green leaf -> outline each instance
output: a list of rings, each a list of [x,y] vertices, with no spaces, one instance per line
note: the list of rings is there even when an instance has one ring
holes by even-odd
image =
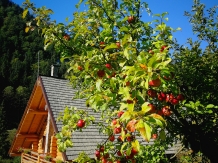
[[[120,110],[122,110],[128,107],[126,106],[129,104],[124,103],[120,103]]]
[[[169,13],[167,12],[165,12],[160,15],[163,17]]]
[[[141,110],[144,114],[151,110],[151,107],[148,106],[149,102],[146,102],[142,104],[142,107],[141,105],[142,110]]]
[[[149,126],[145,121],[144,124],[146,133],[147,141],[149,142],[150,141],[152,129],[151,126]]]
[[[126,113],[125,111],[121,117],[121,121],[126,121],[127,120],[128,121],[131,117],[131,115],[129,111],[126,111]]]
[[[131,35],[129,34],[125,34],[122,40],[122,45],[124,46],[128,41],[132,40]]]
[[[166,138],[166,135],[164,130],[161,130],[159,134],[159,135],[162,141],[163,139],[163,142]]]
[[[116,43],[113,43],[105,47],[103,51],[105,52],[110,49],[117,49],[117,47]]]
[[[100,79],[98,79],[96,83],[96,87],[99,92],[101,90],[102,80]]]
[[[40,24],[41,20],[39,19],[38,18],[36,25],[39,26],[40,26]]]
[[[129,61],[130,57],[130,54],[128,52],[128,48],[125,48],[124,51],[124,55]]]
[[[212,104],[209,104],[205,107],[208,109],[209,109],[216,107]]]
[[[171,36],[170,34],[168,37],[169,40],[172,40],[173,38],[172,34]]]
[[[128,144],[128,142],[127,142],[123,143],[123,145],[121,146],[121,150],[120,150],[122,154],[123,152],[125,149],[125,148]]]
[[[120,31],[128,32],[129,30],[129,28],[125,26],[122,26],[120,29]]]

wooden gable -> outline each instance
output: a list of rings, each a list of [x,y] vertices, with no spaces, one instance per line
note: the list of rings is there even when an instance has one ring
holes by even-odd
[[[16,150],[20,147],[32,149],[32,144],[36,144],[38,147],[39,136],[41,135],[39,135],[47,119],[48,113],[48,105],[46,101],[46,97],[45,97],[40,79],[38,79],[34,86],[32,93],[28,102],[22,118],[19,125],[13,142],[9,151],[9,155],[12,156],[17,156],[21,154]]]

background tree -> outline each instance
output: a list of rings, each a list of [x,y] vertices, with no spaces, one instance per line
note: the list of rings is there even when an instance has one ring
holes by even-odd
[[[176,80],[182,94],[185,95],[187,103],[181,107],[186,107],[186,110],[182,109],[178,113],[177,120],[169,120],[173,126],[168,125],[171,132],[175,132],[183,137],[184,144],[192,149],[196,153],[201,152],[213,162],[218,162],[217,154],[218,152],[218,141],[217,137],[218,131],[217,117],[218,109],[217,111],[218,99],[217,85],[218,77],[218,64],[217,60],[218,54],[218,46],[217,42],[218,38],[217,34],[218,28],[218,24],[217,5],[211,8],[206,10],[205,5],[196,0],[192,8],[192,12],[185,12],[193,29],[193,33],[196,34],[198,41],[193,41],[190,37],[188,40],[188,46],[180,46],[177,44],[174,49],[173,62],[176,72]],[[212,104],[214,105],[207,105]]]
[[[8,143],[6,140],[8,135],[7,134],[5,124],[6,124],[5,121],[5,115],[3,111],[2,106],[0,108],[0,140],[1,144],[0,149],[1,153],[0,154],[0,160],[5,157],[7,156],[7,151],[4,149],[7,149]]]
[[[22,15],[23,9],[9,0],[0,0],[0,67],[0,79],[1,81],[0,90],[1,115],[2,120],[1,125],[5,127],[1,128],[1,134],[7,134],[7,130],[11,130],[17,128],[30,95],[34,84],[36,80],[38,71],[38,59],[39,61],[39,71],[40,75],[45,75],[50,76],[51,65],[59,62],[59,54],[55,52],[51,45],[45,53],[43,46],[43,40],[44,38],[38,35],[37,31],[32,30],[31,34],[27,34],[25,31],[26,22],[34,17],[27,12],[27,17],[23,20]],[[1,146],[0,152],[5,158],[10,145],[5,141],[6,139],[3,135],[0,140]],[[64,67],[62,66],[60,71],[59,77],[61,77],[64,71]],[[5,147],[5,143],[7,144]]]

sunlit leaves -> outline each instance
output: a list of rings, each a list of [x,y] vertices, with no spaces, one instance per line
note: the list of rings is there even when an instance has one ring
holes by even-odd
[[[28,12],[28,9],[26,9],[23,11],[22,18],[25,18]]]

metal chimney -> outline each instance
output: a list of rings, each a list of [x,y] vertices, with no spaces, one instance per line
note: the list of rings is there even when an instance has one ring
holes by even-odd
[[[58,77],[58,69],[59,65],[55,64],[57,65],[51,65],[51,76],[54,77]]]

